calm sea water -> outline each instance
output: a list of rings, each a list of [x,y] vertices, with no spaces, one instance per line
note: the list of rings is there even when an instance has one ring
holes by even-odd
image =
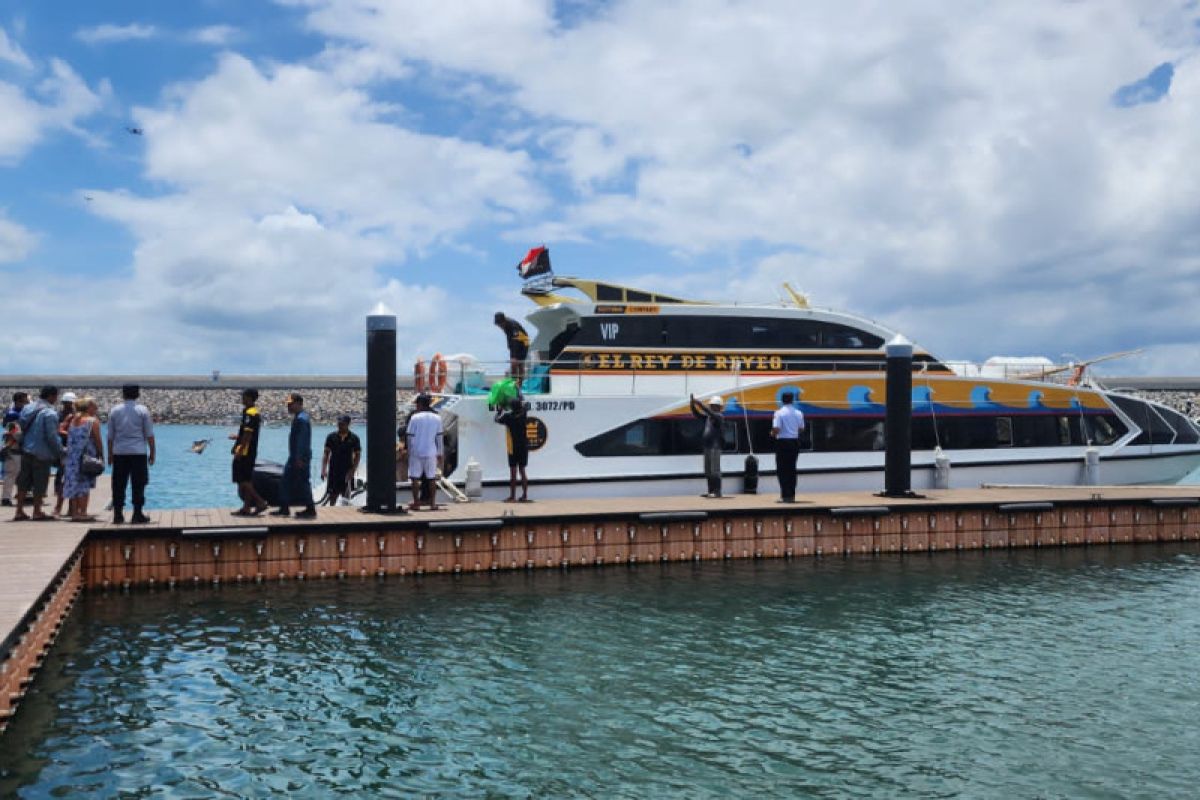
[[[151,484],[147,490],[147,506],[153,509],[176,508],[211,508],[238,504],[235,487],[231,483],[228,434],[234,432],[235,426],[159,425],[156,429],[157,463],[151,471]],[[287,452],[288,427],[264,427],[260,436],[260,459],[284,462]],[[333,426],[313,426],[314,463],[311,477],[318,479],[321,452],[326,435],[333,430]],[[191,443],[201,439],[212,439],[211,443],[203,454],[198,455],[190,452]],[[365,464],[365,426],[358,425],[353,428],[364,444],[363,464]],[[1184,481],[1188,483],[1200,483],[1200,470]]]
[[[0,747],[0,797],[462,796],[467,797],[1023,797],[1163,798],[1195,796],[1200,782],[1200,546],[1176,544],[668,566],[278,585],[84,596]]]
[[[211,508],[240,505],[231,477],[231,441],[226,437],[237,430],[235,426],[159,425],[155,427],[156,443],[156,465],[150,470],[151,482],[146,491],[147,507],[153,509],[176,508]],[[285,426],[264,427],[260,434],[259,459],[281,462],[286,460],[289,428]],[[325,436],[334,430],[334,426],[313,426],[314,461],[311,474],[315,481],[319,476],[320,460]],[[203,453],[197,454],[190,451],[193,442],[202,439],[212,440]],[[355,425],[352,429],[365,441],[365,429]]]

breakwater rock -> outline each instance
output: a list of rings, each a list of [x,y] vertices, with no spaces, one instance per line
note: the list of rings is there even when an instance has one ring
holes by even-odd
[[[241,414],[241,387],[169,388],[143,387],[139,401],[149,409],[156,422],[168,424],[204,424],[221,425],[236,424]],[[316,424],[334,424],[338,416],[348,414],[357,422],[366,418],[366,392],[364,388],[308,388],[295,390],[303,396],[305,407]],[[266,424],[282,424],[290,421],[285,404],[289,389],[260,389],[259,406]],[[93,396],[99,405],[101,418],[106,419],[110,409],[121,402],[120,387],[74,387],[65,381],[58,384],[61,392],[73,391],[79,398]],[[27,391],[35,399],[41,386],[0,386],[0,396],[6,408],[11,402],[12,394],[17,391]],[[401,391],[396,394],[400,405],[407,403],[412,399],[412,391]]]

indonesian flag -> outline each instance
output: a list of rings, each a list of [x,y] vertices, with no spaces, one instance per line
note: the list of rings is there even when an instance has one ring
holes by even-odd
[[[517,266],[517,270],[522,278],[527,278],[551,272],[551,267],[548,249],[544,246],[531,249],[525,257]]]

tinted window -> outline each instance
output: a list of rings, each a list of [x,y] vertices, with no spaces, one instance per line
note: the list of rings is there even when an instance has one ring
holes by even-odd
[[[1174,437],[1174,432],[1171,428],[1158,414],[1154,413],[1150,405],[1140,400],[1126,397],[1110,395],[1109,397],[1121,410],[1125,412],[1142,431],[1131,443],[1136,445],[1169,443]]]
[[[844,325],[801,319],[746,318],[734,317],[693,317],[665,316],[666,344],[672,347],[705,349],[724,348],[747,349],[804,349],[827,348],[877,349],[883,344],[882,338]]]
[[[1175,411],[1166,409],[1158,409],[1161,415],[1165,420],[1176,432],[1175,444],[1191,444],[1200,442],[1200,433],[1189,419]]]

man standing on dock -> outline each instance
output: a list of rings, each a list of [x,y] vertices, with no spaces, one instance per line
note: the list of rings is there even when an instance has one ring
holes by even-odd
[[[293,417],[289,438],[288,457],[284,468],[280,485],[280,508],[270,514],[284,517],[291,516],[289,506],[292,501],[303,501],[304,509],[296,513],[296,518],[311,519],[317,516],[311,488],[312,437],[310,416],[303,408],[303,399],[300,394],[292,393],[287,398],[287,410]]]
[[[780,396],[781,406],[774,414],[771,435],[776,439],[776,467],[781,496],[779,502],[786,503],[794,503],[797,479],[796,474],[796,465],[799,449],[799,434],[805,427],[805,420],[802,412],[794,406],[795,395],[789,391],[784,391]]]
[[[361,456],[361,443],[359,437],[350,430],[351,419],[350,415],[341,415],[337,421],[337,429],[328,435],[325,442],[321,472],[321,478],[326,481],[326,504],[334,507],[340,497],[350,498],[352,484]]]
[[[47,385],[42,389],[37,403],[26,407],[22,412],[19,424],[23,430],[21,441],[22,459],[16,487],[17,492],[16,509],[13,521],[31,520],[38,521],[53,519],[42,511],[42,505],[47,491],[52,465],[60,462],[63,454],[63,449],[58,433],[58,416],[55,409],[59,394],[57,387]],[[27,494],[32,496],[32,516],[25,515],[24,508]]]
[[[122,387],[123,402],[110,411],[108,425],[108,463],[113,467],[112,480],[113,523],[118,524],[125,522],[123,511],[127,484],[132,484],[132,497],[133,513],[129,521],[137,525],[151,522],[143,512],[145,487],[149,480],[149,466],[154,465],[156,454],[152,419],[147,407],[135,401],[140,397],[140,387],[134,384],[127,384]]]
[[[701,405],[692,394],[690,398],[690,405],[693,416],[704,420],[702,439],[704,458],[704,469],[708,491],[701,497],[714,498],[722,498],[722,482],[721,459],[724,447],[724,431],[723,398],[715,395],[708,400],[707,406]]]
[[[234,514],[240,516],[255,516],[268,509],[268,503],[255,489],[253,482],[261,424],[261,414],[256,404],[259,394],[258,389],[248,388],[242,391],[243,410],[238,433],[229,435],[235,440],[232,450],[232,479],[237,486],[242,505]]]
[[[422,489],[428,494],[430,510],[438,510],[436,503],[436,489],[433,485],[441,470],[444,456],[443,425],[440,415],[431,410],[431,397],[425,393],[416,397],[416,411],[409,419],[406,431],[409,457],[409,477],[414,498],[408,509],[415,511],[419,510]]]

